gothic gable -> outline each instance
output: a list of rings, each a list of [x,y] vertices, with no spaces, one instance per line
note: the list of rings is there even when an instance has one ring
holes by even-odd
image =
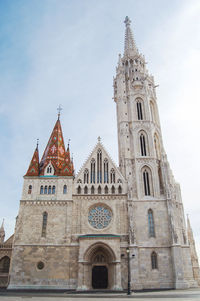
[[[126,194],[126,181],[119,169],[115,164],[107,152],[102,144],[99,139],[97,144],[77,175],[75,179],[75,184],[76,194]]]

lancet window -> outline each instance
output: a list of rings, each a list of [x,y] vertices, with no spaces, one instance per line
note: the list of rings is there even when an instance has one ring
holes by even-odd
[[[77,191],[78,194],[81,194],[81,186],[78,186]]]
[[[63,194],[67,194],[67,185],[64,185],[63,188]]]
[[[146,196],[151,195],[150,184],[150,175],[147,169],[144,169],[143,174],[143,179],[144,189],[144,193]]]
[[[138,99],[136,103],[137,109],[137,114],[138,120],[143,120],[143,115],[142,106],[142,102],[139,100]]]
[[[47,186],[45,186],[44,189],[44,194],[47,194]]]
[[[142,134],[140,134],[140,144],[141,156],[146,156],[147,154],[146,143],[145,136],[142,132]]]
[[[52,192],[51,186],[49,186],[48,189],[48,194],[51,194]]]
[[[101,194],[101,186],[99,184],[98,189],[98,194]]]
[[[102,153],[100,149],[97,151],[97,183],[102,183]]]
[[[95,183],[95,161],[93,158],[91,161],[91,168],[90,181],[91,183]]]
[[[85,169],[84,174],[84,183],[87,184],[89,183],[89,173],[88,169]]]
[[[108,194],[108,186],[106,185],[104,190],[105,194]]]
[[[148,212],[148,225],[149,233],[149,237],[155,237],[155,229],[154,222],[153,213],[152,209],[149,209]]]
[[[110,180],[111,184],[114,183],[115,183],[115,170],[112,168],[110,172]]]
[[[43,213],[42,229],[42,237],[46,237],[47,220],[48,214],[47,212],[46,212]]]
[[[88,194],[88,187],[86,185],[84,188],[84,194]]]
[[[119,184],[118,190],[118,194],[122,194],[122,188]]]
[[[108,161],[106,158],[104,161],[104,183],[108,183],[109,179],[108,174]]]
[[[112,194],[115,194],[115,187],[113,186],[112,185],[111,190]]]
[[[95,190],[93,185],[91,188],[91,194],[94,194]]]
[[[44,192],[43,184],[40,188],[40,194],[43,194]]]
[[[31,194],[32,192],[32,185],[29,185],[28,190],[28,194]]]
[[[152,269],[158,269],[157,255],[156,252],[153,251],[151,254],[151,263]]]
[[[53,186],[52,189],[52,194],[55,194],[55,186]]]

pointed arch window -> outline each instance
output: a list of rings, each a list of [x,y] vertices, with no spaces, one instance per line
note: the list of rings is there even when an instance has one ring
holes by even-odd
[[[146,143],[145,136],[142,132],[142,134],[140,134],[140,144],[141,156],[146,156],[147,154]]]
[[[104,159],[104,183],[108,183],[109,180],[108,175],[108,160],[106,159]]]
[[[48,194],[51,194],[52,192],[51,186],[49,186],[48,189]]]
[[[148,225],[149,233],[149,237],[155,237],[155,231],[154,220],[153,213],[152,209],[149,209],[148,212]]]
[[[40,194],[43,194],[44,192],[43,184],[40,188]]]
[[[42,237],[46,237],[47,222],[48,214],[49,213],[45,212],[43,214],[42,229]]]
[[[105,194],[108,194],[108,186],[106,185],[104,190]]]
[[[85,169],[84,174],[84,184],[88,184],[89,182],[89,173],[88,169]]]
[[[88,194],[88,187],[86,185],[84,188],[84,194]]]
[[[50,174],[52,173],[52,168],[53,167],[49,166],[47,168],[47,173]]]
[[[97,183],[102,183],[102,153],[100,149],[97,151]]]
[[[98,189],[98,194],[101,194],[101,186],[99,184]]]
[[[32,185],[29,185],[28,190],[28,194],[31,194],[32,192]]]
[[[104,159],[104,165],[103,163],[104,171],[104,183],[108,183],[108,159]]]
[[[77,189],[77,193],[80,194],[81,194],[81,186],[79,185]]]
[[[145,169],[143,172],[143,178],[144,188],[144,192],[146,196],[151,195],[150,186],[149,172]]]
[[[94,194],[95,190],[93,185],[92,184],[91,190],[91,194]]]
[[[56,189],[54,185],[52,188],[52,194],[55,194],[55,189]]]
[[[91,161],[91,168],[90,179],[90,183],[95,183],[95,161],[93,158]]]
[[[112,194],[115,194],[115,187],[113,185],[111,189]]]
[[[67,185],[64,185],[63,188],[63,194],[67,194]]]
[[[152,269],[158,269],[157,255],[156,252],[153,251],[151,254],[151,263]]]
[[[44,194],[47,194],[47,186],[45,186],[44,190]]]
[[[8,274],[9,273],[10,263],[10,258],[8,256],[4,256],[0,261],[0,273],[4,273]]]
[[[119,185],[118,190],[118,194],[122,194],[122,189],[121,185]]]
[[[112,168],[110,172],[110,180],[111,184],[114,183],[115,183],[115,170]]]
[[[137,108],[137,114],[138,120],[143,120],[143,117],[142,104],[141,100],[137,100],[136,104]]]

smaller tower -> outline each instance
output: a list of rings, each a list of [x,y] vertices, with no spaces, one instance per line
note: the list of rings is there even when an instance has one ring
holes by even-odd
[[[3,244],[4,242],[5,236],[4,223],[4,218],[1,226],[0,229],[0,244]]]
[[[193,232],[190,223],[189,217],[187,214],[187,227],[188,241],[190,246],[191,258],[193,274],[195,280],[197,281],[198,285],[200,285],[200,274],[199,267],[198,258],[196,250],[195,243],[193,235]]]

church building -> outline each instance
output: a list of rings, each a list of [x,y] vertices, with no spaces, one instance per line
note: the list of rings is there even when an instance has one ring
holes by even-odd
[[[188,237],[179,183],[175,181],[164,149],[158,111],[154,78],[148,73],[144,56],[137,49],[130,26],[131,20],[125,17],[125,36],[124,55],[119,57],[113,84],[117,116],[119,166],[113,161],[99,138],[90,155],[79,172],[75,175],[69,147],[65,147],[62,131],[60,112],[41,160],[39,156],[38,144],[25,176],[17,221],[13,240],[8,289],[44,289],[91,290],[96,289],[123,290],[127,289],[129,280],[131,290],[176,288],[177,289],[196,287],[200,282],[198,261],[191,229]]]

